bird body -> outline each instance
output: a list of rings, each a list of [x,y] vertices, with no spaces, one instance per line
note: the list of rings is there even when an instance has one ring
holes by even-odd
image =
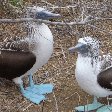
[[[46,26],[43,22],[42,24],[37,26],[34,30],[36,31],[34,31],[35,33],[33,35],[35,39],[36,45],[36,49],[33,50],[33,52],[37,57],[37,58],[36,62],[34,66],[37,68],[35,69],[38,69],[44,65],[45,64],[46,64],[49,59],[50,58],[53,51],[53,36],[50,30],[47,25]]]
[[[90,37],[83,37],[85,38],[81,38],[78,40],[78,44],[74,47],[72,47],[68,50],[71,52],[77,51],[78,53],[78,57],[76,62],[76,66],[75,73],[76,79],[79,85],[83,90],[89,94],[94,96],[97,97],[106,97],[110,95],[112,95],[112,56],[110,54],[104,55],[100,55],[99,45],[99,41],[97,39]],[[102,104],[97,102],[96,98],[94,98],[94,100],[92,104],[90,104],[83,106],[76,107],[76,110],[81,111],[89,111],[94,110],[102,106]],[[99,112],[109,112],[109,108],[111,111],[112,107],[112,106],[107,107],[106,105],[103,109],[96,111]]]
[[[33,29],[31,37],[34,38],[30,40],[29,38],[29,40],[32,44],[36,44],[34,45],[34,49],[32,49],[32,53],[36,56],[36,61],[32,68],[23,75],[27,75],[31,73],[33,74],[37,72],[36,71],[40,68],[45,64],[47,63],[52,54],[53,50],[53,36],[50,30],[47,25],[46,26],[43,22],[41,25],[37,25],[31,26],[33,25],[29,26]]]
[[[104,97],[108,96],[112,94],[112,91],[109,90],[101,87],[98,82],[97,79],[98,76],[101,70],[101,64],[100,59],[94,59],[93,61],[93,65],[91,62],[91,58],[89,57],[83,57],[79,54],[77,59],[75,73],[76,79],[80,87],[85,91],[91,95],[93,95],[99,97]]]
[[[23,40],[8,42],[10,43],[3,43],[3,45],[1,47],[0,61],[0,77],[5,78],[12,80],[12,79],[16,78],[16,79],[21,76],[21,77],[26,76],[31,73],[34,74],[40,68],[45,64],[46,64],[49,59],[50,58],[53,51],[53,36],[48,26],[43,23],[39,24],[28,25],[30,26],[28,27],[32,29],[32,32],[29,38],[28,37]],[[17,79],[16,81],[15,79],[15,83],[18,83]]]
[[[46,99],[45,98],[44,94],[49,93],[51,93],[53,89],[53,85],[51,84],[45,84],[35,85],[32,78],[32,75],[37,72],[37,70],[43,66],[45,64],[46,64],[49,59],[50,58],[53,51],[53,36],[48,26],[41,22],[29,22],[29,23],[25,25],[28,26],[28,36],[24,39],[20,39],[16,41],[14,41],[4,42],[0,44],[0,77],[6,78],[10,80],[12,80],[17,84],[19,85],[22,95],[31,101],[37,104],[39,104],[42,100]],[[61,15],[52,13],[42,8],[33,6],[35,7],[28,7],[27,17],[33,16],[36,19],[44,19],[57,18]],[[30,87],[24,88],[22,79],[24,76],[28,76],[29,80],[29,86]]]

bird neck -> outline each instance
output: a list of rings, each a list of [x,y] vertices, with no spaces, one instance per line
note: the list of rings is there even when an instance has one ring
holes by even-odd
[[[90,60],[91,65],[93,66],[97,64],[99,60],[99,52],[97,51],[98,52],[93,51],[95,52],[90,52],[83,54],[78,53],[78,59],[85,59],[85,61],[88,60]]]
[[[40,42],[45,41],[45,40],[53,42],[53,37],[51,32],[47,25],[46,25],[43,23],[39,23],[31,22],[33,23],[29,23],[28,26],[28,35],[29,39],[33,40],[39,43]]]
[[[82,57],[89,57],[93,59],[97,59],[99,56],[99,49],[92,49],[87,52],[85,53],[77,53]]]
[[[25,25],[27,25],[28,31],[28,37],[29,39],[33,39],[36,38],[36,34],[38,34],[38,31],[39,27],[43,24],[41,23],[29,22]]]
[[[41,51],[51,45],[52,48],[53,42],[53,36],[50,30],[47,25],[46,25],[43,23],[39,24],[34,23],[30,24],[29,24],[28,30],[29,29],[28,35],[30,43],[34,45],[35,46],[33,51],[36,52],[40,50],[41,48]]]

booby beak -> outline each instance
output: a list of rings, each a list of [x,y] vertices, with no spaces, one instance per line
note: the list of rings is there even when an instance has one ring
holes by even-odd
[[[36,17],[37,19],[41,19],[46,20],[51,19],[60,18],[62,16],[60,14],[56,14],[48,11],[47,10],[43,10],[39,12],[37,12]]]
[[[71,47],[67,50],[69,50],[69,53],[73,53],[77,51],[80,51],[86,48],[87,45],[83,43],[81,43],[79,42],[76,46],[72,47]]]

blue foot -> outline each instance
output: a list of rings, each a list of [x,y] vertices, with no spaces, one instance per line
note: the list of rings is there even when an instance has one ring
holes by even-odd
[[[76,111],[81,112],[90,111],[95,110],[104,105],[100,103],[96,101],[98,100],[96,99],[98,98],[94,97],[94,100],[92,104],[90,104],[83,106],[79,106],[75,108]]]
[[[55,87],[51,84],[45,84],[35,85],[32,78],[32,75],[30,73],[29,78],[29,84],[30,86],[26,88],[26,90],[31,91],[34,93],[39,94],[47,94],[52,92],[53,91],[53,87]]]
[[[98,109],[96,112],[112,112],[112,106],[108,105],[107,105],[105,106],[104,106]]]
[[[103,105],[100,103],[95,104],[93,103],[94,104],[90,104],[83,106],[79,106],[75,108],[76,111],[81,112],[90,111],[95,110]]]
[[[53,91],[53,87],[55,87],[51,84],[45,84],[35,85],[35,84],[31,86],[26,88],[27,91],[31,91],[36,94],[41,94],[39,95],[43,94],[47,94],[52,92]]]
[[[45,100],[45,96],[40,94],[36,94],[32,91],[24,89],[22,82],[20,85],[21,94],[22,93],[24,97],[25,97],[32,102],[36,104],[38,104],[42,101]]]
[[[30,100],[32,102],[36,104],[38,104],[42,101],[46,99],[44,94],[51,93],[53,90],[53,85],[51,84],[45,84],[35,85],[32,79],[32,75],[29,75],[29,87],[28,87],[24,89],[22,79],[21,81],[21,76],[20,78],[21,82],[19,86],[20,86],[21,94],[22,92],[23,96]]]
[[[45,100],[45,96],[44,95],[40,95],[36,94],[31,91],[24,90],[24,92],[22,93],[24,97],[25,97],[32,102],[36,104],[38,104],[42,101]]]

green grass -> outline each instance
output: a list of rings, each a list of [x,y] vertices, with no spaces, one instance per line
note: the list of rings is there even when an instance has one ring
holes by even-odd
[[[22,6],[23,2],[23,0],[9,0],[9,1],[11,4],[12,5],[17,7]]]

